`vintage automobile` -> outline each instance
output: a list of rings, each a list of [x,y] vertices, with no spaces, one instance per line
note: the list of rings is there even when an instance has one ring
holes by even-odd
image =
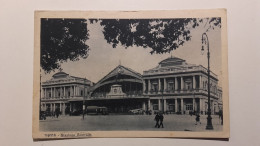
[[[140,114],[144,114],[146,112],[142,109],[132,109],[134,110],[129,110],[129,113],[137,115]]]

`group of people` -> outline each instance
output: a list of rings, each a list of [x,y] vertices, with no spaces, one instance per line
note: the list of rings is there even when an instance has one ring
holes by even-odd
[[[163,121],[164,117],[163,114],[159,113],[157,113],[154,120],[156,121],[155,129],[156,128],[160,128],[162,125],[162,128],[164,128]],[[160,123],[159,124],[159,122],[160,122]]]
[[[50,115],[52,118],[56,118],[54,117],[58,118],[61,113],[59,109],[60,108],[56,108],[54,111],[50,111]]]

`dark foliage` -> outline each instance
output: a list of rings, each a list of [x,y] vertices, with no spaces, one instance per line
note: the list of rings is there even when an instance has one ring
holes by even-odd
[[[203,19],[187,18],[179,19],[104,19],[100,20],[100,24],[104,27],[103,34],[108,43],[115,47],[119,44],[123,45],[126,48],[134,45],[139,46],[146,48],[152,48],[151,54],[156,53],[165,53],[174,50],[187,41],[191,40],[190,29],[194,28],[204,23],[203,20],[208,22],[205,23],[209,25],[207,31],[216,27],[221,27],[221,18],[209,18]],[[92,20],[92,23],[98,21],[96,20]]]
[[[60,63],[69,60],[74,61],[79,60],[80,57],[85,58],[88,56],[89,46],[85,44],[88,39],[89,34],[88,33],[86,19],[47,19],[43,18],[41,21],[41,66],[45,72],[49,72],[55,69],[60,68]]]
[[[121,45],[127,48],[131,46],[139,46],[145,48],[152,48],[151,54],[156,53],[166,53],[176,49],[187,41],[191,40],[190,29],[196,28],[200,25],[208,24],[206,31],[208,31],[217,27],[221,27],[221,18],[207,18],[203,19],[189,18],[181,18],[179,19],[90,19],[90,23],[100,23],[100,25],[104,27],[103,32],[105,40],[115,48],[117,45]],[[60,63],[68,60],[75,61],[79,60],[81,58],[87,58],[88,56],[89,46],[85,43],[89,38],[86,19],[49,19],[45,18],[41,20],[41,66],[44,71],[47,72],[60,68]]]

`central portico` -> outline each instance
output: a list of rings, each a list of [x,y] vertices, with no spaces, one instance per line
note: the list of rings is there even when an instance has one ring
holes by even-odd
[[[126,113],[133,109],[140,109],[147,110],[146,104],[147,104],[148,97],[144,97],[143,94],[143,82],[141,74],[136,72],[129,68],[119,65],[93,86],[90,98],[87,99],[87,106],[89,105],[102,106],[108,107],[109,111],[113,113]]]

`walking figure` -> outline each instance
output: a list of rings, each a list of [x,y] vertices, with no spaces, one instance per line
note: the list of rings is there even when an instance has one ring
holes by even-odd
[[[56,107],[55,112],[56,118],[58,118],[60,113],[59,109],[57,108]]]
[[[159,117],[160,124],[158,128],[160,128],[162,125],[162,128],[164,128],[163,124],[163,120],[164,118],[163,114],[160,114]]]
[[[155,129],[156,128],[158,127],[159,129],[159,118],[160,118],[158,113],[157,113],[154,120],[156,121]]]
[[[201,124],[200,120],[200,116],[198,112],[196,115],[196,124],[195,124],[196,126],[198,122],[199,123]]]
[[[219,112],[219,119],[221,119],[221,125],[223,125],[223,111],[221,109]]]

